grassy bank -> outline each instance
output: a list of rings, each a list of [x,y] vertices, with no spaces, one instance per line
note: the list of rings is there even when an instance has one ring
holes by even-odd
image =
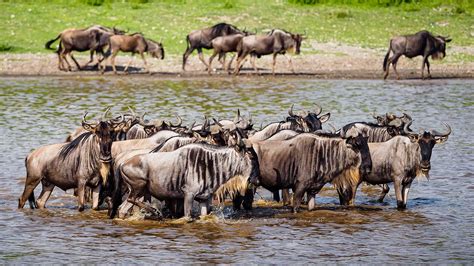
[[[50,53],[43,48],[45,42],[56,37],[61,30],[73,27],[80,28],[95,24],[114,26],[134,32],[139,31],[156,40],[162,40],[168,54],[182,54],[185,49],[185,37],[191,30],[209,26],[219,22],[228,22],[251,31],[260,31],[271,28],[282,28],[296,32],[306,32],[309,38],[308,42],[304,43],[304,48],[310,48],[310,42],[338,42],[373,48],[385,48],[390,37],[395,35],[415,32],[424,29],[443,35],[449,35],[454,38],[453,45],[460,46],[474,46],[474,5],[469,1],[448,1],[412,3],[405,4],[400,1],[379,1],[362,4],[351,4],[351,1],[317,1],[279,0],[273,1],[233,0],[221,1],[213,0],[191,1],[149,1],[143,0],[112,2],[100,0],[58,1],[14,1],[0,2],[0,52],[35,52]]]

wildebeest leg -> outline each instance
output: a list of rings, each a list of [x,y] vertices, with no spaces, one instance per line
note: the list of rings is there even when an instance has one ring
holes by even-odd
[[[140,55],[142,59],[144,62],[146,72],[144,73],[150,73],[150,71],[146,60],[143,52],[141,53],[140,54]]]
[[[289,189],[283,189],[282,192],[282,198],[283,206],[289,206],[290,204],[290,194]]]
[[[301,183],[297,185],[294,190],[294,193],[293,198],[294,196],[293,203],[293,211],[294,213],[298,212],[303,197],[305,192],[306,192],[306,187],[302,184]]]
[[[78,194],[78,209],[81,213],[84,209],[85,199],[85,186],[86,186],[85,182],[81,180],[81,181],[78,182],[78,188],[77,192]]]
[[[201,61],[206,67],[206,69],[208,69],[208,65],[205,61],[202,51],[202,48],[199,48],[197,49],[199,58]]]
[[[280,202],[281,198],[280,197],[280,190],[275,190],[277,191],[273,191],[273,200],[277,202]]]
[[[392,57],[393,59],[391,60],[392,66],[393,68],[398,80],[400,79],[400,76],[396,68],[397,67],[397,63],[401,55],[402,54],[396,54]],[[388,68],[387,69],[388,71]]]
[[[98,210],[99,208],[99,196],[101,187],[100,183],[99,185],[94,188],[93,187],[92,194],[92,209],[94,210]]]
[[[382,192],[378,199],[378,202],[383,202],[384,199],[387,193],[388,193],[390,189],[388,185],[389,184],[382,184]]]
[[[184,214],[184,210],[183,208],[184,206],[182,198],[181,200],[174,199],[172,200],[166,200],[165,203],[170,212],[172,218],[179,218],[183,216]]]
[[[404,185],[402,189],[403,197],[403,208],[406,208],[408,197],[408,195],[411,184],[406,184],[408,185]]]
[[[210,201],[208,198],[207,200],[201,201],[199,202],[200,214],[201,216],[205,216],[209,214],[210,210]]]
[[[307,194],[308,200],[307,207],[308,205],[308,211],[312,211],[315,207],[315,195],[317,194],[308,192]]]
[[[422,71],[421,76],[423,80],[424,78],[424,69],[425,65],[427,66],[428,74],[428,78],[430,78],[431,77],[429,67],[428,56],[424,56],[423,58]]]
[[[127,71],[130,65],[134,60],[135,57],[133,53],[131,58],[126,65],[124,69],[124,72],[128,72]]]
[[[43,181],[42,184],[42,190],[38,199],[36,202],[37,208],[42,209],[44,208],[46,203],[50,196],[55,186],[49,182]]]
[[[77,61],[74,57],[72,53],[69,53],[69,54],[73,61],[75,63],[78,70],[81,70],[81,67]]]
[[[255,72],[258,76],[259,72],[259,71],[257,67],[256,66],[256,62],[255,64],[256,58],[256,56],[251,56],[251,62]]]
[[[290,68],[293,74],[294,72],[295,74],[294,66],[293,68],[292,60],[291,56],[287,56],[286,54],[283,54],[286,59],[287,57],[290,67]]]
[[[119,207],[118,216],[120,219],[124,219],[127,214],[128,214],[130,210],[134,205],[130,202],[127,200],[125,200]]]
[[[191,218],[192,210],[193,203],[195,195],[194,194],[189,192],[185,192],[184,203],[184,216],[187,218]]]
[[[274,53],[273,55],[272,70],[272,75],[275,75],[275,69],[276,61],[277,53]]]
[[[61,56],[63,62],[67,62],[66,63],[68,67],[66,71],[71,71],[72,69],[72,68],[68,60],[67,59],[66,55],[67,55],[66,53],[62,53]]]
[[[91,50],[90,53],[90,58],[88,62],[84,65],[84,68],[89,65],[89,64],[93,62],[93,58],[94,50]]]
[[[214,52],[209,59],[208,69],[208,73],[211,74],[212,70],[212,62],[214,58],[218,53],[214,50]]]
[[[244,54],[238,55],[238,56],[236,64],[234,71],[234,75],[238,75],[240,73],[240,69],[242,64],[242,62],[245,58],[248,55],[243,53]]]
[[[119,51],[120,50],[117,50],[113,52],[110,60],[112,67],[114,75],[115,74],[117,74],[115,64],[115,58],[117,55]]]
[[[187,60],[189,56],[194,50],[194,48],[192,47],[188,47],[184,54],[183,55],[183,61],[182,70],[185,71],[185,67]]]
[[[30,202],[30,208],[33,209],[37,207],[35,202],[34,199],[33,192],[37,185],[40,183],[41,179],[39,178],[32,178],[27,176],[25,183],[25,187],[23,192],[20,198],[19,199],[19,203],[18,208],[23,208],[25,203],[26,203],[27,198]]]
[[[396,196],[397,203],[397,207],[400,211],[400,209],[404,209],[405,207],[403,203],[402,189],[402,185],[401,183],[402,177],[397,177],[396,179],[395,177],[394,188]]]
[[[231,65],[233,61],[236,56],[234,53],[230,60],[228,64],[224,66],[226,68],[224,69],[229,75],[230,73],[230,71]]]

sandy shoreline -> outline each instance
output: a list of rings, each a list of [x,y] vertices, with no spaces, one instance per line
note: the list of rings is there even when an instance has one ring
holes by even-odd
[[[383,79],[382,62],[386,51],[348,46],[337,44],[314,44],[311,50],[320,52],[316,54],[305,54],[304,49],[300,55],[292,56],[295,73],[290,70],[288,59],[283,56],[277,56],[276,77],[295,78],[328,79]],[[89,76],[109,77],[114,74],[108,70],[103,76],[97,71],[90,68],[86,70],[66,72],[57,69],[57,57],[55,53],[48,54],[0,54],[0,77],[38,76],[57,76],[64,77]],[[189,58],[185,73],[181,69],[181,63],[182,57],[178,55],[167,55],[163,61],[147,57],[147,61],[150,66],[151,74],[144,73],[143,62],[139,56],[135,57],[130,69],[129,77],[135,76],[168,79],[207,78],[227,79],[238,78],[223,72],[220,63],[215,59],[212,66],[218,70],[211,75],[208,74],[204,66],[198,59],[195,53]],[[446,59],[440,62],[431,60],[431,71],[433,79],[474,79],[474,62],[454,62],[449,60],[449,51]],[[410,59],[402,57],[397,65],[402,79],[419,79],[421,74],[421,57]],[[261,71],[261,76],[271,76],[271,56],[265,56],[255,62]],[[120,71],[130,58],[130,55],[122,54],[116,60],[120,76],[125,75]],[[240,77],[256,77],[247,61]],[[74,53],[81,65],[88,61],[88,53]],[[395,79],[395,75],[392,70],[389,79]],[[207,61],[208,55],[205,55]]]

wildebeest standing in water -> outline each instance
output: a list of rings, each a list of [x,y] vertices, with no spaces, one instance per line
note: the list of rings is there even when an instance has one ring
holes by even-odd
[[[253,35],[244,37],[237,48],[238,52],[238,56],[234,74],[239,74],[243,61],[248,55],[252,55],[252,66],[257,74],[258,70],[255,64],[255,58],[264,55],[273,54],[272,73],[274,76],[275,72],[276,56],[279,54],[285,54],[287,51],[294,50],[295,54],[300,54],[300,48],[303,37],[301,34],[294,34],[281,30],[276,29],[271,31],[268,35]]]
[[[389,49],[384,59],[383,66],[385,80],[389,74],[389,67],[391,63],[398,79],[401,79],[397,71],[396,66],[399,58],[403,55],[409,58],[412,58],[418,56],[423,56],[423,59],[421,71],[421,76],[424,80],[424,69],[426,64],[429,79],[431,77],[430,70],[430,65],[428,59],[429,55],[434,59],[441,59],[445,57],[446,43],[451,41],[451,39],[443,36],[434,36],[429,32],[424,30],[412,35],[407,35],[395,37],[390,40]],[[394,54],[389,59],[390,51]]]
[[[215,38],[219,36],[223,36],[235,34],[243,34],[243,32],[236,27],[230,24],[224,23],[220,23],[208,28],[193,31],[186,36],[186,41],[187,47],[185,52],[183,55],[183,63],[182,68],[185,72],[185,66],[188,58],[191,53],[197,49],[199,58],[204,65],[208,68],[208,64],[205,61],[202,53],[202,49],[212,49],[211,41]]]
[[[372,169],[370,173],[357,182],[347,183],[343,186],[335,185],[341,197],[348,201],[354,201],[356,191],[361,182],[366,182],[370,184],[387,184],[393,182],[394,186],[398,209],[405,209],[407,202],[409,189],[415,177],[420,176],[428,177],[431,166],[430,162],[432,151],[435,145],[446,141],[451,132],[451,128],[446,124],[447,132],[443,133],[434,131],[419,133],[412,132],[409,128],[411,122],[405,126],[404,132],[408,136],[397,136],[385,142],[373,143],[369,143],[369,148],[372,160]]]
[[[25,188],[20,198],[18,207],[22,208],[28,198],[31,208],[44,208],[46,203],[52,192],[55,186],[57,186],[64,190],[78,188],[78,207],[79,211],[83,211],[85,200],[84,195],[85,187],[88,186],[94,189],[93,196],[93,209],[98,209],[99,193],[101,182],[106,185],[112,159],[111,152],[111,148],[116,128],[123,126],[123,116],[120,121],[112,120],[104,121],[103,118],[98,122],[90,123],[85,120],[87,113],[83,117],[82,125],[88,132],[82,134],[71,142],[66,143],[54,144],[41,147],[35,150],[28,155],[25,161],[27,175],[26,177]],[[37,201],[35,201],[33,190],[41,182],[42,184],[42,191]]]
[[[293,208],[296,213],[299,208],[303,196],[306,192],[309,198],[308,209],[314,209],[314,197],[326,183],[332,182],[339,177],[351,178],[369,172],[372,166],[365,132],[354,131],[345,133],[342,139],[339,135],[318,136],[310,133],[303,133],[287,140],[279,141],[264,141],[253,144],[258,158],[260,169],[260,184],[265,188],[271,191],[287,188],[291,188],[294,192]]]
[[[207,210],[206,206],[217,190],[232,179],[243,180],[235,188],[239,190],[246,189],[247,180],[258,184],[258,161],[252,149],[231,148],[214,146],[206,144],[190,144],[170,152],[150,153],[133,157],[120,166],[120,174],[130,190],[127,201],[146,208],[138,199],[148,191],[151,195],[160,200],[174,199],[179,200],[184,200],[184,216],[190,219],[193,200],[197,200],[201,205],[201,211]],[[120,213],[128,212],[121,207]]]
[[[111,62],[114,74],[116,74],[115,59],[119,51],[132,53],[132,57],[124,69],[125,73],[133,60],[134,53],[139,53],[144,63],[147,73],[150,73],[144,54],[146,52],[155,58],[164,59],[164,49],[162,43],[147,39],[140,33],[135,33],[130,35],[115,35],[110,37],[109,42],[109,48],[106,54],[107,57],[111,56],[110,60]],[[102,66],[102,74],[105,70],[105,66]]]
[[[77,69],[81,70],[81,67],[72,54],[72,51],[77,51],[81,52],[86,51],[90,51],[90,59],[85,66],[93,62],[93,56],[94,52],[99,53],[103,55],[103,49],[108,43],[110,36],[117,34],[124,34],[124,32],[115,28],[111,29],[100,25],[96,25],[83,29],[67,29],[61,32],[56,38],[49,41],[45,44],[45,49],[50,49],[51,44],[60,39],[58,50],[56,51],[58,55],[58,66],[59,70],[71,71],[72,68],[67,59],[67,55],[69,55],[76,65]],[[67,65],[67,69],[64,65],[65,61]]]

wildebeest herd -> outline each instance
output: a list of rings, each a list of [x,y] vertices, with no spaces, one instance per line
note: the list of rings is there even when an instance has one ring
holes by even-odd
[[[227,65],[225,59],[227,53],[237,53],[237,59],[233,71],[235,75],[239,74],[246,59],[250,54],[250,61],[256,73],[259,73],[254,60],[264,55],[273,55],[272,74],[275,74],[276,57],[280,54],[286,56],[288,52],[300,53],[301,42],[305,39],[303,34],[293,33],[279,29],[274,29],[262,34],[251,33],[240,29],[233,25],[225,23],[220,23],[211,27],[193,31],[186,36],[186,49],[183,55],[182,68],[184,72],[189,55],[196,49],[200,59],[210,74],[213,72],[212,61],[218,55],[224,70],[228,74],[235,55]],[[95,25],[84,29],[67,29],[63,31],[54,39],[47,42],[45,46],[49,50],[52,43],[59,39],[59,45],[56,51],[58,55],[58,69],[71,72],[72,68],[67,59],[68,54],[79,70],[82,68],[73,56],[71,51],[90,51],[90,60],[85,66],[93,62],[94,53],[101,57],[97,59],[96,67],[103,73],[106,69],[106,64],[108,57],[114,73],[116,73],[115,58],[119,51],[132,53],[132,55],[139,53],[144,62],[146,72],[150,72],[143,53],[149,53],[153,58],[164,59],[164,51],[163,44],[152,40],[139,33],[135,33],[127,35],[124,31],[99,25]],[[431,77],[430,70],[429,55],[434,59],[442,59],[446,54],[446,43],[452,40],[447,37],[439,36],[424,30],[415,34],[394,37],[390,41],[389,49],[383,61],[384,79],[388,78],[391,63],[398,79],[400,78],[396,68],[399,58],[403,55],[410,58],[422,55],[423,59],[421,78],[425,78],[424,69],[426,64],[429,79]],[[203,49],[213,49],[213,53],[207,63],[202,53]],[[125,74],[134,57],[124,67]],[[291,70],[294,72],[290,56],[288,57]]]
[[[86,203],[90,198],[86,192],[91,191],[92,209],[97,210],[103,205],[107,207],[109,216],[123,218],[130,214],[134,206],[162,216],[177,218],[181,217],[190,218],[194,201],[198,202],[200,215],[208,214],[212,204],[230,197],[234,209],[251,209],[256,188],[260,186],[272,192],[275,200],[280,201],[280,189],[284,204],[290,204],[289,190],[293,190],[292,210],[297,213],[305,195],[308,211],[315,208],[315,195],[327,184],[333,184],[338,194],[341,205],[354,205],[357,188],[363,182],[372,185],[382,185],[383,191],[378,200],[382,201],[389,190],[388,184],[393,182],[398,209],[406,208],[409,189],[416,176],[428,176],[431,167],[430,160],[434,145],[447,141],[452,129],[446,124],[446,132],[430,131],[412,132],[412,119],[407,113],[400,116],[390,113],[375,117],[375,122],[355,122],[347,124],[338,130],[322,127],[330,119],[330,113],[323,114],[321,107],[306,111],[294,111],[292,104],[285,119],[254,129],[252,116],[242,116],[239,110],[234,118],[222,120],[205,117],[202,123],[185,126],[179,116],[176,122],[160,120],[145,120],[145,114],[139,115],[132,110],[112,117],[109,109],[96,121],[87,120],[87,113],[83,115],[82,126],[68,136],[65,142],[43,146],[31,152],[25,159],[26,173],[25,188],[19,200],[18,208],[23,208],[27,200],[31,208],[44,208],[55,186],[64,190],[75,189],[79,211],[83,210]],[[38,198],[34,197],[34,190],[41,182],[42,190]],[[161,210],[150,204],[152,200],[161,202]]]

